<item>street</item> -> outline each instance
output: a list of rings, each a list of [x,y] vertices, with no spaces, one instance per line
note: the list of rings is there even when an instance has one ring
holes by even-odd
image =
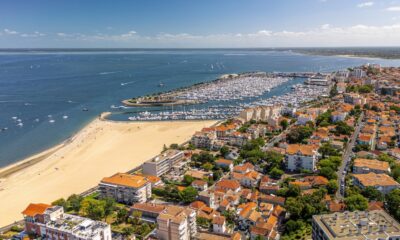
[[[343,199],[345,190],[345,179],[346,173],[350,170],[349,167],[350,161],[352,156],[353,150],[352,150],[354,146],[362,125],[362,120],[364,117],[364,113],[362,112],[359,118],[354,132],[350,140],[347,145],[346,149],[344,151],[342,159],[342,163],[338,171],[338,180],[337,178],[339,188],[337,192],[336,193],[336,199]]]

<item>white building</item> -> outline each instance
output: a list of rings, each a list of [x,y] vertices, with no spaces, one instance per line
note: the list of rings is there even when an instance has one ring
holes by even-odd
[[[35,235],[44,239],[55,240],[111,240],[112,238],[110,225],[104,222],[96,221],[86,218],[64,213],[63,207],[59,206],[52,206],[40,203],[38,204],[31,204],[22,212],[25,222],[25,230],[27,233]]]
[[[286,156],[287,168],[290,171],[298,171],[303,169],[311,171],[316,171],[316,165],[318,158],[319,154],[318,153],[318,147],[314,145],[308,145],[292,144],[287,146],[286,152]]]
[[[226,221],[225,217],[221,216],[215,216],[212,221],[213,227],[213,232],[220,234],[225,234],[226,232]]]
[[[158,239],[163,240],[187,240],[191,239],[197,233],[196,216],[196,211],[189,208],[174,206],[171,205],[161,212],[157,218],[157,235]]]
[[[99,190],[102,197],[110,197],[121,203],[132,204],[136,202],[146,202],[151,196],[151,182],[145,177],[137,175],[133,175],[124,173],[118,173],[110,177],[103,178],[99,185]]]
[[[143,174],[147,175],[158,176],[158,177],[166,173],[176,164],[182,160],[184,156],[184,152],[179,150],[169,149],[163,153],[144,163],[143,166]]]

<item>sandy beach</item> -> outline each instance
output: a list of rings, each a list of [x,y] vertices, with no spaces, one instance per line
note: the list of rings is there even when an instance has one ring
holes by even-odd
[[[159,153],[162,149],[164,144],[169,145],[173,143],[184,143],[197,130],[215,123],[217,121],[185,121],[163,122],[114,122],[97,119],[89,124],[68,141],[10,166],[0,169],[0,227],[22,219],[21,211],[31,202],[35,203],[39,202],[48,203],[62,197],[67,197],[74,193],[80,193],[92,187],[96,186],[103,177],[112,175],[117,172],[125,172],[139,165]]]

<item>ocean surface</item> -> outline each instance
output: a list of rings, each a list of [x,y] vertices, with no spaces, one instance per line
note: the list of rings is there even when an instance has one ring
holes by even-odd
[[[0,129],[7,129],[0,132],[0,167],[10,164],[60,143],[70,137],[99,114],[105,111],[117,112],[113,115],[113,119],[126,120],[130,114],[120,114],[113,106],[120,106],[123,99],[177,88],[215,79],[223,74],[256,71],[302,72],[311,71],[328,72],[368,63],[379,63],[385,66],[400,66],[400,60],[387,60],[303,55],[290,52],[265,50],[143,50],[121,51],[53,51],[0,51]],[[275,96],[283,93],[287,87],[283,86],[274,90]],[[158,87],[161,81],[165,87]]]

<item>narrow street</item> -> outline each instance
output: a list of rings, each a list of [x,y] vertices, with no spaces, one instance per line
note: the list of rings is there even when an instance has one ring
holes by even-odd
[[[340,200],[344,198],[345,186],[345,178],[346,174],[349,170],[349,166],[351,158],[352,150],[355,144],[358,135],[362,126],[362,121],[364,117],[364,113],[362,112],[359,118],[354,132],[349,142],[348,143],[343,155],[342,159],[343,159],[342,163],[338,171],[338,180],[337,178],[339,188],[337,192],[336,193],[336,199]],[[346,173],[343,172],[346,171]]]

